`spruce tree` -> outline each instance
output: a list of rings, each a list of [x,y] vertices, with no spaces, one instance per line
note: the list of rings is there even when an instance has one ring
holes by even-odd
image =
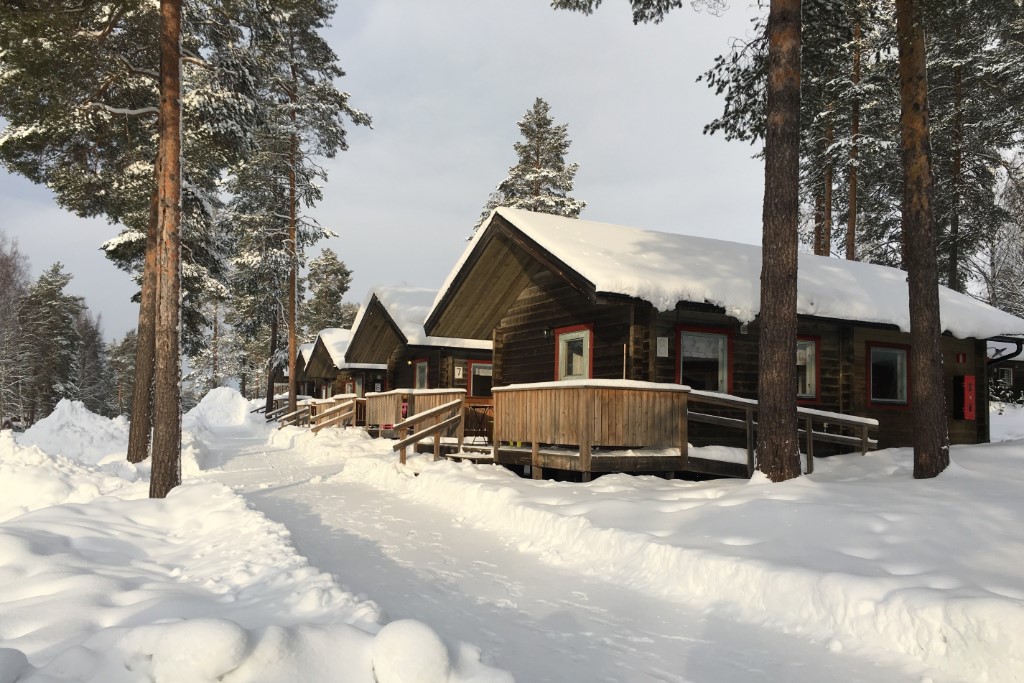
[[[80,338],[74,322],[84,307],[82,300],[64,292],[73,277],[64,271],[62,264],[56,263],[39,276],[18,303],[18,317],[21,330],[20,343],[27,372],[26,382],[23,390],[26,416],[31,424],[49,414],[60,399],[74,395],[74,372]]]
[[[110,417],[117,414],[110,400],[112,380],[110,373],[106,347],[102,339],[101,320],[99,316],[93,316],[88,309],[83,309],[74,321],[75,329],[79,339],[73,367],[68,398],[81,401],[86,409],[96,414]]]
[[[137,342],[137,334],[134,329],[127,332],[121,340],[110,343],[107,347],[108,368],[110,374],[109,395],[107,401],[112,408],[114,415],[122,415],[131,416],[131,403],[135,374],[135,358]]]
[[[350,287],[352,272],[337,256],[333,250],[325,248],[320,255],[310,261],[306,281],[312,297],[302,307],[301,327],[304,331],[303,338],[306,343],[313,341],[320,330],[333,327],[346,327],[343,320],[346,311],[343,299]]]
[[[12,417],[20,417],[24,415],[23,392],[27,384],[27,360],[21,343],[22,333],[18,313],[18,303],[25,293],[29,283],[27,258],[20,252],[16,244],[0,230],[0,422]]]
[[[509,169],[509,175],[490,196],[477,223],[477,229],[497,205],[574,218],[585,208],[585,203],[572,197],[574,178],[578,170],[578,163],[566,164],[565,156],[572,142],[568,137],[567,124],[555,125],[547,102],[538,96],[531,108],[517,124],[523,139],[513,145],[519,161]]]

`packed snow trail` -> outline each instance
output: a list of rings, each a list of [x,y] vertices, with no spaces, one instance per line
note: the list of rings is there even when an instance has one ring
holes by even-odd
[[[254,507],[291,529],[294,546],[317,568],[332,573],[348,590],[371,595],[391,619],[416,618],[432,625],[448,643],[467,642],[482,648],[485,663],[513,672],[518,682],[615,681],[628,682],[749,681],[908,681],[908,672],[831,650],[826,646],[731,620],[715,611],[697,610],[617,587],[567,569],[547,565],[534,555],[521,553],[495,536],[440,511],[357,483],[324,479],[343,468],[342,459],[329,463],[287,443],[269,445],[263,440],[221,430],[204,441],[207,460],[222,463],[222,471],[205,473],[241,491]],[[368,442],[367,448],[387,452],[390,442]]]

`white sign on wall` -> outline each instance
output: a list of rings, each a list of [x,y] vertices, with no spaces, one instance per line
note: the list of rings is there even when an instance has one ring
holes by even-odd
[[[668,337],[657,337],[657,345],[656,349],[657,357],[662,358],[666,358],[669,356],[668,343]]]

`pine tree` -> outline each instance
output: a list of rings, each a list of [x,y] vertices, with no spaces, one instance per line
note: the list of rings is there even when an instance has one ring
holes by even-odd
[[[303,338],[306,343],[313,341],[320,330],[333,327],[347,327],[343,324],[346,311],[343,299],[350,287],[352,272],[337,256],[333,250],[325,248],[320,255],[309,262],[307,281],[311,296],[302,309],[301,327],[303,331]]]
[[[319,33],[333,13],[334,5],[326,0],[294,0],[265,7],[249,38],[260,65],[256,85],[260,93],[259,124],[253,131],[259,153],[248,163],[235,168],[229,189],[233,196],[229,211],[238,219],[231,223],[248,234],[237,234],[234,286],[239,305],[259,314],[253,325],[270,324],[271,359],[276,356],[278,329],[283,321],[288,338],[287,352],[290,375],[294,379],[298,336],[297,304],[301,299],[301,285],[298,275],[305,249],[330,233],[304,213],[323,197],[317,181],[325,178],[325,170],[316,162],[319,157],[330,158],[347,147],[345,122],[369,126],[370,117],[349,105],[349,95],[336,88],[335,80],[345,75],[336,56]],[[295,403],[295,383],[290,389],[291,403]]]
[[[82,300],[64,292],[73,276],[64,272],[62,264],[56,263],[41,274],[37,281],[30,286],[18,304],[18,317],[21,330],[20,343],[27,373],[23,391],[26,415],[31,424],[48,415],[60,399],[74,395],[74,371],[80,339],[74,322],[84,307]]]
[[[519,161],[509,169],[509,175],[490,196],[477,224],[477,229],[498,205],[575,218],[585,207],[585,202],[572,198],[573,183],[579,164],[566,164],[565,157],[571,143],[567,131],[567,124],[555,125],[550,113],[550,104],[538,97],[532,107],[517,124],[523,139],[513,145]]]

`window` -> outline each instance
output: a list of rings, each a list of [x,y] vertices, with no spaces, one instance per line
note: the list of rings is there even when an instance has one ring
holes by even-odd
[[[797,396],[801,399],[813,399],[817,397],[817,344],[815,340],[805,339],[797,339],[797,366],[798,388]]]
[[[1006,386],[1013,386],[1013,368],[1002,367],[1000,368],[996,368],[996,381]]]
[[[908,381],[908,347],[869,346],[870,380],[870,399],[872,403],[900,404],[904,405],[908,403],[907,393]]]
[[[591,348],[592,331],[590,326],[576,326],[555,330],[556,344],[556,379],[561,380],[590,378]]]
[[[729,389],[729,338],[727,334],[708,331],[679,330],[679,382],[695,389],[727,393]]]
[[[469,395],[476,397],[485,397],[491,395],[492,381],[492,364],[489,362],[482,362],[468,361],[470,377],[469,388]]]
[[[420,389],[428,388],[428,360],[418,360],[413,362],[414,368],[415,384],[415,388]]]

